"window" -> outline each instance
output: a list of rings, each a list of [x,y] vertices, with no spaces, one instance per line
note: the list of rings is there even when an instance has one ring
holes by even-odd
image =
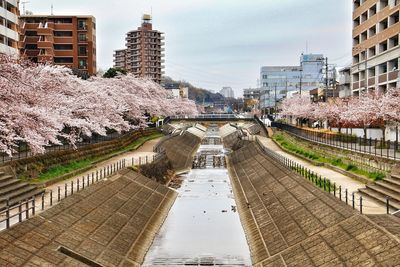
[[[73,49],[73,45],[71,44],[54,44],[54,49],[57,50],[71,50]]]
[[[25,34],[25,36],[38,36],[36,31],[26,31]]]
[[[87,29],[86,20],[78,20],[78,30],[85,30]]]
[[[72,35],[72,31],[54,31],[54,36],[57,37],[72,37],[73,33]]]
[[[79,35],[79,41],[86,41],[87,40],[86,35],[87,34],[81,33]]]
[[[367,40],[367,31],[366,31],[362,33],[361,34],[360,42],[363,42]]]
[[[361,20],[360,18],[361,23],[366,22],[364,21],[368,20],[368,11],[364,12],[361,16]]]
[[[396,12],[391,15],[390,14],[389,21],[389,26],[391,26],[399,22],[399,14],[400,12],[398,11]]]
[[[371,67],[373,68],[368,69],[368,77],[371,78],[375,76],[375,67]]]
[[[376,48],[374,45],[372,48],[371,46],[368,50],[368,56],[371,57],[375,56],[376,54]]]
[[[389,41],[389,49],[390,49],[399,45],[399,37],[396,33],[396,35],[390,38]]]
[[[87,54],[87,47],[85,46],[79,46],[78,51],[78,55],[81,56],[86,56]]]
[[[26,44],[25,47],[25,49],[33,50],[37,50],[38,49],[37,44]]]
[[[55,57],[54,59],[54,63],[69,64],[73,63],[73,58],[71,57]]]
[[[376,35],[376,26],[371,27],[368,31],[368,36],[370,37],[374,37],[372,36]]]
[[[389,72],[397,71],[399,70],[398,61],[397,59],[393,60],[388,62]]]
[[[382,10],[388,6],[388,0],[380,0],[379,3],[379,10],[381,11]]]
[[[379,32],[381,32],[386,29],[388,28],[388,19],[385,19],[379,22]]]
[[[379,44],[379,53],[381,53],[387,51],[388,47],[388,45],[387,41],[385,41]]]
[[[361,37],[357,36],[353,38],[353,45],[357,45],[360,44],[360,38]]]
[[[53,19],[54,23],[59,24],[71,24],[72,22],[72,18],[55,18]]]
[[[353,26],[356,27],[360,25],[360,17],[357,17],[353,22]]]
[[[379,74],[383,74],[387,73],[387,65],[388,64],[384,63],[378,66]]]
[[[369,16],[370,18],[375,15],[377,11],[377,7],[376,4],[370,8],[369,11]]]
[[[80,61],[79,59],[79,69],[86,69],[87,67],[87,61],[85,59],[81,59]]]
[[[359,63],[359,54],[354,56],[353,57],[353,63],[355,64]]]

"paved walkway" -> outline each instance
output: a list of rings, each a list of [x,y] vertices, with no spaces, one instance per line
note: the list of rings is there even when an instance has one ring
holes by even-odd
[[[262,144],[266,147],[279,154],[289,159],[298,163],[323,177],[327,178],[338,186],[340,185],[342,188],[342,199],[344,199],[345,189],[348,189],[349,201],[351,205],[351,196],[352,192],[355,192],[355,196],[358,201],[360,195],[357,190],[366,186],[364,184],[340,173],[332,170],[325,167],[320,166],[316,166],[310,163],[284,151],[274,142],[269,138],[261,136],[257,136]],[[364,196],[363,197],[363,213],[372,214],[382,214],[386,213],[386,207]],[[356,207],[359,208],[358,205],[359,202],[355,202],[357,203]]]
[[[92,186],[92,175],[108,166],[110,166],[124,159],[126,160],[126,167],[131,166],[133,160],[136,165],[140,163],[144,164],[147,156],[147,161],[151,161],[156,153],[153,152],[153,148],[161,138],[157,138],[146,142],[136,150],[127,152],[111,158],[94,165],[93,167],[85,172],[49,186],[45,188],[44,203],[44,208],[42,211],[42,196],[37,196],[35,199],[36,214],[48,209],[58,203],[58,188],[60,188],[60,199],[65,199],[65,192],[67,192],[67,198],[72,194],[71,185],[72,181],[74,184],[73,194],[77,192],[77,179],[80,179],[80,190],[82,190],[82,178],[85,177],[85,189],[87,186],[87,178],[89,175],[89,186]],[[17,215],[19,211],[17,207],[10,210],[10,216],[15,216],[10,219],[10,225],[18,223],[19,219]],[[32,210],[30,209],[28,213],[23,212],[21,218],[24,221],[28,216],[32,216]],[[6,228],[6,221],[0,223],[0,230]],[[6,213],[1,213],[0,218],[2,220],[6,218]],[[50,201],[50,192],[52,192],[52,201]],[[29,208],[33,207],[31,202],[28,205]],[[21,211],[25,211],[25,206],[23,206]],[[96,179],[94,179],[94,183],[96,183]],[[66,191],[65,188],[66,183],[67,185]]]

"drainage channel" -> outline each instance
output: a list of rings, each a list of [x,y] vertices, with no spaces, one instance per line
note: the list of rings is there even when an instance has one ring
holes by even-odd
[[[182,185],[178,190],[179,195],[166,220],[157,235],[145,259],[144,266],[251,266],[250,252],[236,208],[229,177],[225,162],[225,151],[221,142],[217,125],[210,125],[198,150],[193,164],[194,168],[185,176]],[[201,161],[201,164],[195,163]]]

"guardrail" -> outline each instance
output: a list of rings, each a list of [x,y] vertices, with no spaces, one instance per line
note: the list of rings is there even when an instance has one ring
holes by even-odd
[[[173,120],[252,120],[254,119],[253,115],[246,115],[228,114],[199,114],[201,115],[193,116],[171,116],[170,119]]]
[[[400,160],[400,156],[399,145],[397,141],[393,141],[375,138],[375,139],[342,134],[331,133],[327,133],[303,129],[290,125],[282,123],[272,122],[271,126],[285,131],[302,139],[316,143],[351,151],[363,154],[371,155],[378,157],[397,161]]]

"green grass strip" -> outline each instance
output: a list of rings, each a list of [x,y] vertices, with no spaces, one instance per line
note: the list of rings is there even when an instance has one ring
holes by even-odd
[[[370,172],[360,169],[354,164],[347,164],[343,162],[341,158],[332,158],[313,152],[290,141],[281,134],[274,134],[273,138],[276,142],[280,144],[280,146],[290,151],[303,156],[309,159],[319,163],[329,164],[338,167],[342,169],[353,173],[359,175],[366,177],[374,181],[381,180],[385,178],[385,173],[376,171],[377,172]]]

